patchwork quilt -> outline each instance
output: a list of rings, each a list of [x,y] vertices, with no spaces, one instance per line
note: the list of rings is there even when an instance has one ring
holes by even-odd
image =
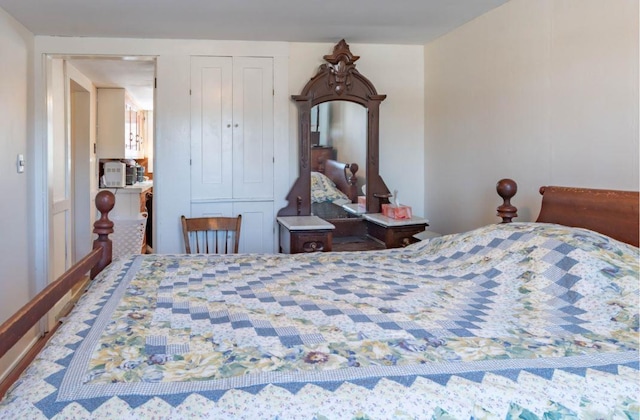
[[[100,275],[49,343],[0,404],[0,419],[231,418],[259,419],[596,418],[638,418],[640,409],[639,348],[639,249],[586,230],[543,224],[514,223],[487,226],[470,232],[437,238],[397,250],[286,255],[138,255],[116,260]]]

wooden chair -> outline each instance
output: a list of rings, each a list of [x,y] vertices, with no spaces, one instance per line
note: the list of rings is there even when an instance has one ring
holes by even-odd
[[[195,253],[216,254],[225,254],[238,253],[242,215],[235,217],[211,217],[189,218],[181,216],[182,227],[186,253],[191,255],[193,246]]]

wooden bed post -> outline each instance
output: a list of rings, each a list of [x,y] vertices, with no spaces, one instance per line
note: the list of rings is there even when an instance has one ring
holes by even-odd
[[[113,232],[113,222],[108,218],[108,214],[113,208],[115,204],[115,198],[114,194],[107,190],[103,190],[96,195],[95,202],[97,208],[101,215],[99,219],[94,224],[94,228],[93,232],[99,236],[93,241],[93,249],[102,248],[102,255],[98,263],[91,269],[90,278],[92,279],[112,261],[112,240],[107,236]]]
[[[517,217],[517,208],[510,203],[511,198],[517,193],[517,183],[511,179],[501,179],[496,186],[497,193],[503,200],[503,204],[497,208],[497,216],[502,218],[502,223],[511,223],[513,218]]]
[[[349,186],[349,193],[348,195],[352,202],[353,203],[357,203],[358,201],[357,178],[356,174],[359,168],[358,163],[351,163],[348,167],[349,171],[351,175],[347,175]]]

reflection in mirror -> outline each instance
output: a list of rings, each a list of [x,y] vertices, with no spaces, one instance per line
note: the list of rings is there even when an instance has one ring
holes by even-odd
[[[349,101],[332,101],[319,104],[313,107],[311,113],[311,130],[312,147],[316,149],[324,149],[323,152],[311,154],[324,159],[328,157],[342,163],[349,164],[354,163],[358,165],[357,180],[358,195],[362,195],[362,187],[365,183],[366,169],[367,129],[367,111],[365,107]],[[318,163],[312,159],[312,168]],[[315,137],[317,141],[313,142]]]

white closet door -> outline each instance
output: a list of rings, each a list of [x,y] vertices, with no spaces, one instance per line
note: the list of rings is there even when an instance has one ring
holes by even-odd
[[[228,57],[192,57],[191,64],[191,193],[192,199],[231,199],[233,195],[232,168],[232,59]]]
[[[233,63],[233,198],[273,198],[274,165],[273,158],[273,58],[234,57]]]

